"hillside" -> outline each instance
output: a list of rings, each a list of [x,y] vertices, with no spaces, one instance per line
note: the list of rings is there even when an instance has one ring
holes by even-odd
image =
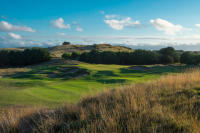
[[[88,52],[94,49],[98,50],[99,51],[106,51],[121,52],[119,51],[123,52],[123,51],[127,52],[132,51],[132,49],[127,47],[121,46],[113,46],[109,44],[103,44],[87,45],[80,45],[76,44],[78,45],[62,45],[48,48],[49,51],[53,57],[61,57],[63,53],[71,53],[76,51],[77,52]]]
[[[4,112],[0,116],[0,131],[4,132],[21,133],[25,132],[29,133],[38,132],[43,133],[68,132],[72,133],[74,132],[87,133],[101,132],[108,133],[112,132],[125,133],[123,132],[130,133],[134,132],[139,133],[191,133],[200,131],[199,110],[200,101],[198,96],[199,92],[200,73],[199,69],[191,69],[188,71],[180,74],[164,76],[156,81],[146,83],[134,84],[127,86],[122,86],[114,90],[107,91],[101,94],[82,99],[78,104],[70,105],[66,105],[56,109],[34,108],[25,108],[22,110],[15,110],[11,108],[1,111]]]
[[[17,51],[23,51],[25,49],[23,48],[0,48],[0,50],[4,50]]]

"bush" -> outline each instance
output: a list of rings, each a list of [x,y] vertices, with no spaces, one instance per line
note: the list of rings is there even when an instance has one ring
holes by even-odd
[[[131,63],[128,64],[143,65],[154,64],[158,63],[159,59],[159,54],[155,52],[151,51],[143,50],[135,50],[131,55],[132,60]]]
[[[80,61],[84,61],[89,63],[104,64],[134,64],[141,65],[150,64],[154,64],[158,63],[159,59],[159,54],[153,51],[141,50],[135,50],[135,52],[114,52],[108,51],[100,52],[96,50],[92,50],[91,52],[81,54],[79,58]]]
[[[49,53],[47,49],[41,48],[29,48],[31,49],[26,49],[23,51],[17,51],[1,50],[0,53],[0,66],[21,66],[34,64],[46,61],[50,59],[51,58]]]
[[[71,58],[75,60],[79,60],[79,58],[81,54],[82,53],[76,52],[72,52],[71,57]]]
[[[176,51],[174,48],[170,47],[166,47],[168,48],[163,48],[158,51],[142,50],[136,50],[133,52],[117,52],[107,51],[101,52],[95,49],[88,52],[82,53],[74,52],[71,54],[63,54],[62,58],[68,59],[72,59],[90,63],[103,64],[110,64],[129,65],[144,65],[163,64],[167,64],[180,63],[178,62],[185,64],[193,64],[195,65],[200,64],[200,54],[197,52],[190,52]]]
[[[200,63],[200,55],[198,54],[197,54],[190,52],[184,52],[181,56],[180,61],[181,63],[191,65],[196,65]]]
[[[33,48],[31,49],[25,49],[23,53],[24,57],[25,56],[24,58],[26,62],[26,65],[38,63],[46,61],[50,59],[51,58],[49,53],[47,49],[41,48]]]
[[[174,63],[174,58],[172,56],[166,55],[162,55],[160,58],[160,63],[163,64],[170,64]]]
[[[9,55],[8,57],[9,53],[9,51],[3,50],[1,51],[0,52],[0,66],[8,66],[9,64],[9,57],[8,59]]]
[[[168,48],[164,48],[160,49],[159,53],[161,54],[160,62],[164,64],[169,64],[176,63],[180,61],[180,57],[179,56],[173,47],[166,47]]]
[[[72,57],[70,53],[64,53],[62,56],[63,59],[72,59]]]
[[[63,45],[70,45],[72,43],[68,42],[63,42],[62,46]]]

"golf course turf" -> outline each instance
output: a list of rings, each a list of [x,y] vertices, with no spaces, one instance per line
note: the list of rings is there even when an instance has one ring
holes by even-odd
[[[88,95],[100,92],[106,89],[114,88],[119,85],[132,83],[143,82],[159,78],[160,76],[164,74],[180,72],[187,67],[177,65],[173,66],[169,65],[143,66],[136,66],[114,65],[90,64],[80,62],[76,63],[66,63],[47,65],[39,65],[28,68],[28,70],[8,75],[5,75],[0,78],[0,106],[24,106],[41,105],[49,107],[54,107],[59,105],[63,103],[74,103],[78,101],[82,96]]]

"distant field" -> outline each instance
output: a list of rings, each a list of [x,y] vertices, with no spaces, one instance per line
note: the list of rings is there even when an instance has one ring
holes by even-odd
[[[126,84],[140,82],[144,82],[150,80],[156,79],[164,74],[180,72],[187,67],[183,66],[133,66],[111,65],[102,65],[90,64],[75,62],[67,62],[63,61],[62,63],[56,62],[58,63],[48,64],[48,63],[31,67],[21,68],[10,68],[9,71],[9,75],[6,75],[6,71],[8,71],[8,69],[0,69],[0,106],[8,106],[12,105],[17,106],[42,105],[53,107],[61,104],[65,102],[72,103],[77,102],[82,96],[92,94],[103,91],[104,89],[113,88],[122,84]]]

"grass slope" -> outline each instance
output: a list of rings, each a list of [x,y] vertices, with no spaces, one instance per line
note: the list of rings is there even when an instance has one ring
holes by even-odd
[[[67,53],[78,52],[82,53],[83,52],[88,52],[94,49],[98,50],[99,51],[105,51],[122,52],[129,52],[133,51],[132,49],[127,47],[121,46],[113,46],[109,44],[104,44],[88,45],[80,45],[76,44],[78,45],[62,45],[48,48],[49,51],[53,57],[61,57],[63,53]]]
[[[66,102],[71,103],[77,102],[82,96],[88,95],[100,92],[108,88],[113,88],[122,84],[127,84],[140,82],[144,82],[150,80],[156,79],[164,74],[179,72],[186,67],[182,66],[148,66],[147,65],[148,69],[143,69],[139,70],[137,67],[129,69],[130,66],[115,65],[101,65],[72,62],[62,63],[58,63],[50,64],[44,64],[37,66],[26,68],[20,68],[17,72],[14,71],[15,69],[13,68],[14,74],[7,76],[3,75],[0,79],[0,106],[6,106],[13,105],[18,106],[35,105],[56,106]],[[80,71],[71,76],[68,76],[72,74],[67,72],[67,69],[73,67],[77,68],[91,73],[88,75],[79,75]],[[0,70],[2,73],[8,69]],[[10,73],[13,69],[9,69]],[[22,69],[21,73],[18,71]]]
[[[11,132],[14,133],[58,133],[99,133],[198,133],[200,130],[200,110],[199,112],[200,101],[197,90],[200,83],[200,69],[192,69],[183,73],[164,76],[154,81],[146,83],[139,83],[125,86],[117,87],[117,89],[109,90],[101,94],[85,98],[76,104],[63,106],[56,109],[36,109],[28,108],[19,111],[8,109],[1,114],[0,115],[0,132],[5,133]],[[98,70],[98,67],[93,67],[92,69]]]

